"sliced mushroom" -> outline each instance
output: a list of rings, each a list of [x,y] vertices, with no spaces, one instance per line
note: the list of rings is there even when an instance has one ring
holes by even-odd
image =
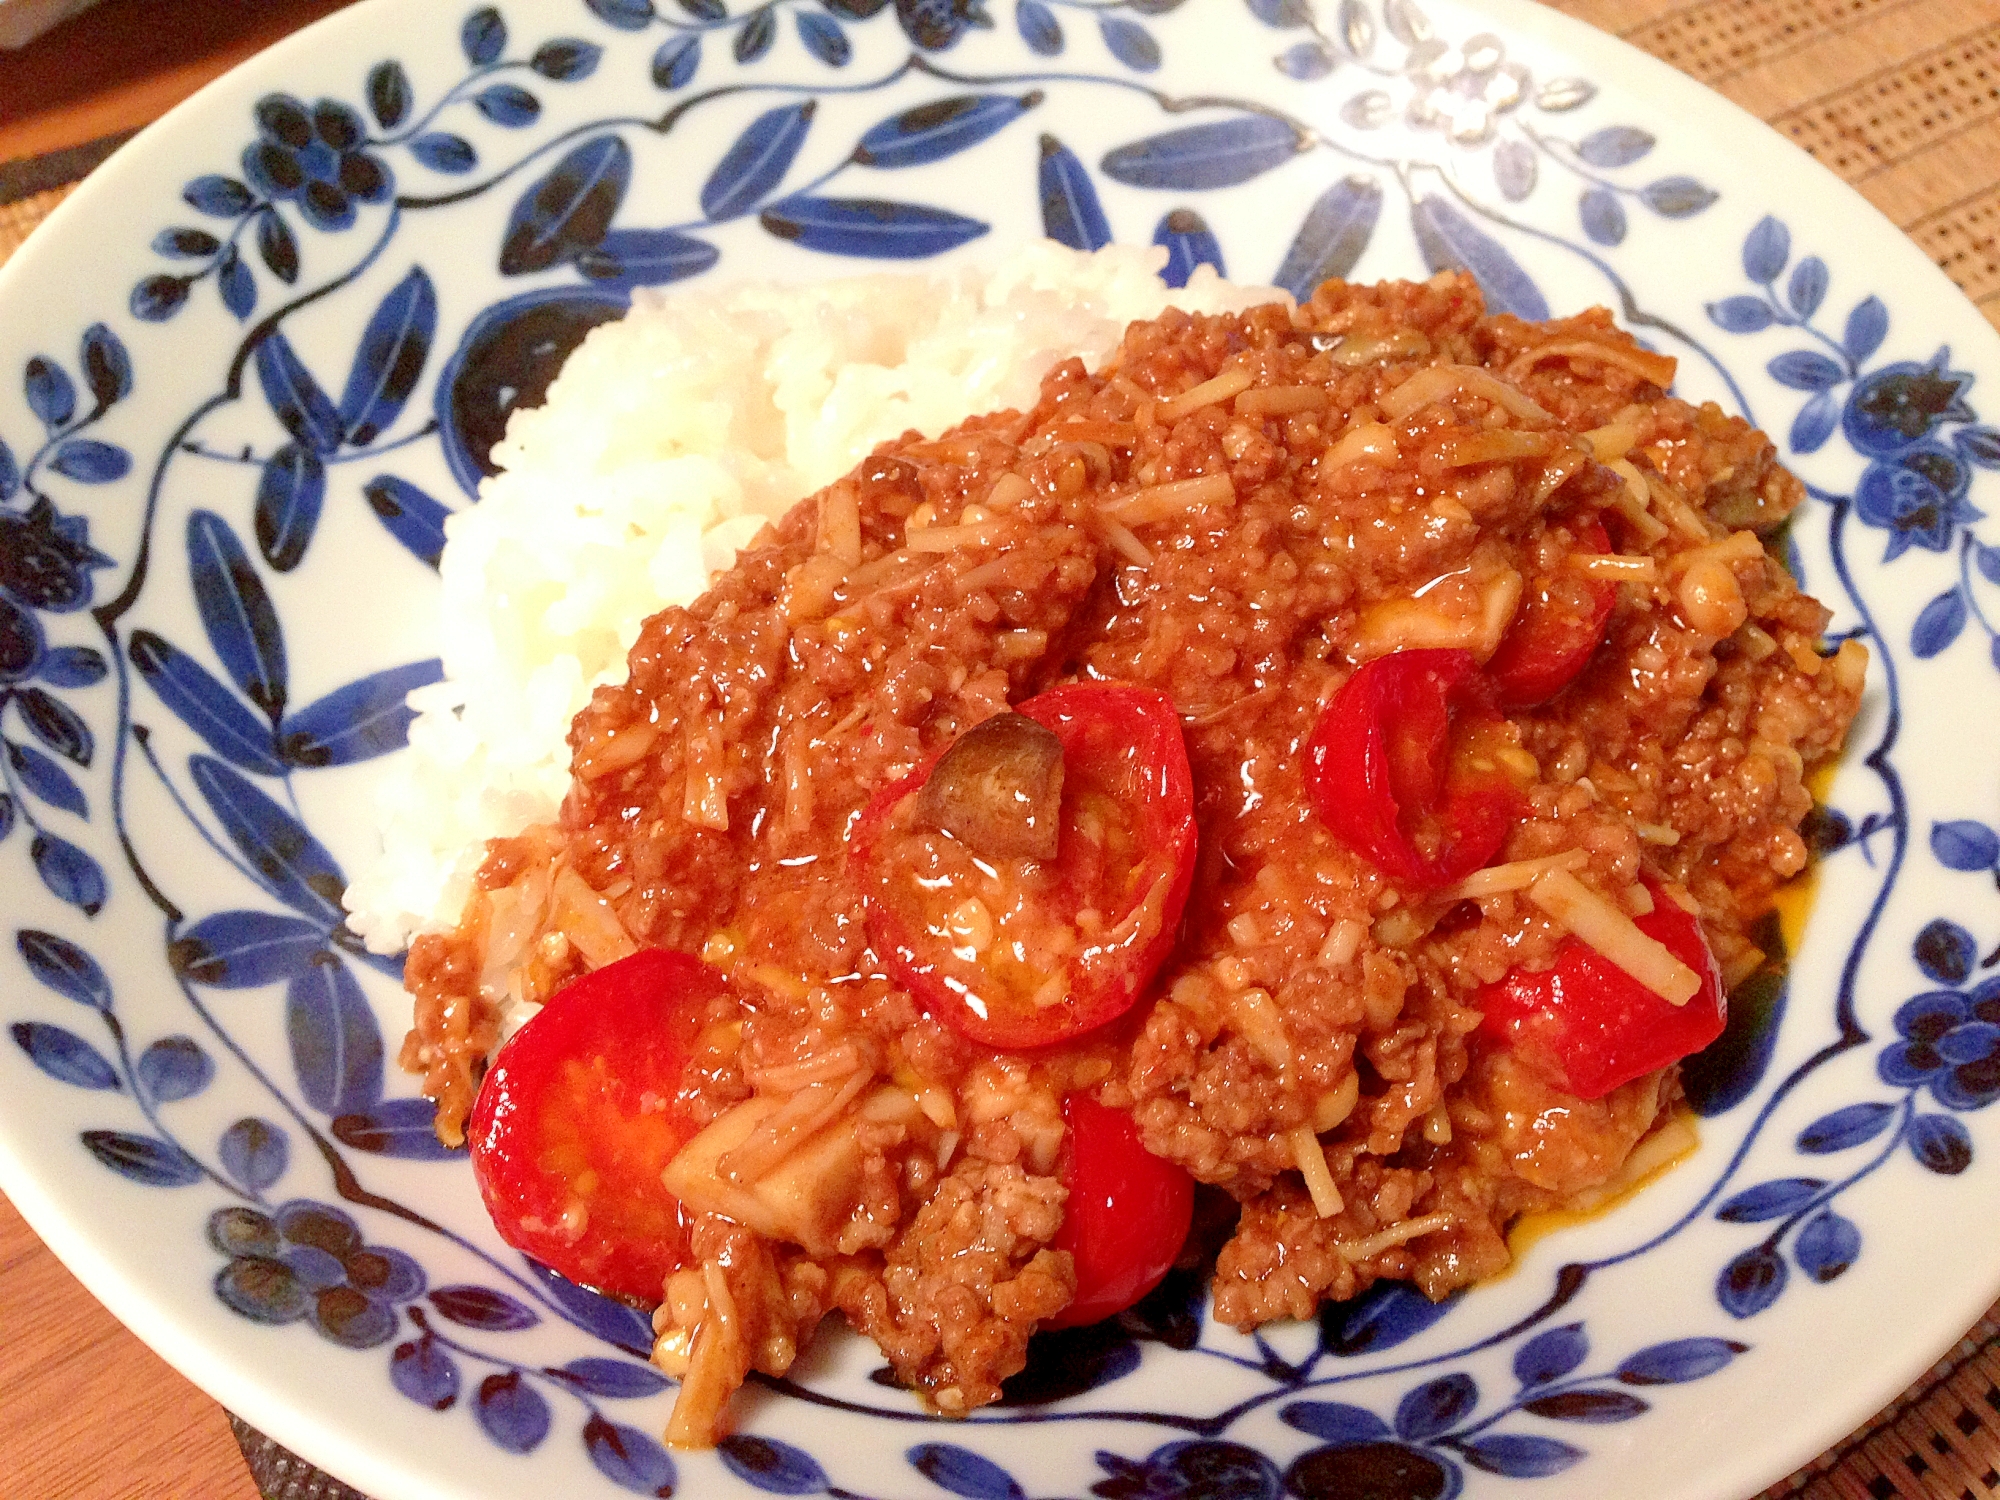
[[[966,732],[943,754],[916,800],[915,824],[945,831],[986,857],[1022,856],[1042,860],[1054,859],[1058,851],[1064,770],[1062,742],[1052,730],[1024,715],[1009,712],[987,719]]]

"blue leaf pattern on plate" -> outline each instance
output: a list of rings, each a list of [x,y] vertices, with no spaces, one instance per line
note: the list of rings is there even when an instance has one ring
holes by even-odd
[[[273,896],[330,930],[345,920],[340,898],[347,881],[329,853],[291,814],[229,767],[202,755],[190,759],[190,772],[199,790],[255,878]]]
[[[1368,245],[1378,221],[1384,199],[1381,186],[1373,177],[1355,173],[1335,183],[1314,202],[1272,280],[1302,301],[1323,281],[1344,276],[1353,269]]]
[[[1039,92],[1019,97],[1001,94],[953,96],[905,110],[868,129],[855,149],[855,160],[866,166],[888,169],[910,167],[942,160],[974,147],[1006,127],[1041,100]]]
[[[289,1163],[289,1145],[287,1136],[281,1128],[263,1119],[248,1117],[235,1122],[225,1130],[218,1144],[217,1153],[223,1168],[245,1189],[257,1194],[272,1186],[282,1178]]]
[[[540,77],[560,82],[575,82],[589,78],[596,70],[603,57],[603,48],[593,43],[575,38],[559,38],[540,44],[529,60],[530,69]]]
[[[732,44],[732,53],[737,62],[745,64],[754,62],[768,52],[776,36],[776,23],[772,8],[767,5],[752,12],[738,32]]]
[[[343,1145],[369,1154],[408,1159],[441,1161],[462,1159],[462,1149],[448,1147],[438,1140],[434,1124],[434,1107],[430,1100],[421,1098],[390,1099],[371,1109],[339,1115],[331,1124],[332,1133]]]
[[[119,1090],[122,1086],[117,1070],[88,1042],[65,1028],[47,1023],[17,1022],[10,1029],[14,1040],[35,1066],[49,1076],[63,1083],[94,1090]]]
[[[462,1377],[457,1363],[431,1337],[399,1345],[392,1355],[389,1370],[391,1382],[397,1391],[418,1404],[436,1411],[447,1411],[457,1403]]]
[[[302,561],[317,526],[326,495],[326,467],[317,453],[296,443],[286,443],[262,466],[252,524],[261,556],[275,571],[290,571]]]
[[[1514,1356],[1513,1369],[1516,1377],[1524,1387],[1546,1383],[1571,1373],[1588,1357],[1589,1343],[1581,1325],[1573,1323],[1540,1332],[1521,1346]]]
[[[61,366],[38,355],[26,363],[23,383],[25,398],[29,409],[51,430],[63,427],[75,413],[75,386]]]
[[[53,759],[33,747],[8,741],[5,747],[8,761],[20,785],[37,798],[52,807],[79,817],[88,817],[87,800],[67,772]]]
[[[149,630],[135,631],[128,648],[130,659],[165,706],[219,754],[241,769],[268,775],[282,774],[286,765],[276,754],[272,728],[193,658]]]
[[[154,1042],[141,1053],[134,1065],[135,1079],[143,1093],[157,1103],[169,1103],[194,1097],[206,1089],[215,1077],[215,1064],[192,1038],[177,1035]]]
[[[59,688],[79,688],[92,686],[103,679],[109,670],[103,656],[93,648],[80,646],[63,646],[48,651],[40,663],[39,674],[46,683]]]
[[[477,166],[478,158],[475,148],[461,136],[449,131],[426,132],[411,142],[411,153],[425,166],[436,172],[451,175],[461,175],[472,171]]]
[[[371,509],[395,539],[422,562],[435,569],[445,541],[443,523],[450,513],[448,509],[409,481],[394,475],[378,475],[364,486],[364,494]]]
[[[1621,1362],[1617,1370],[1617,1378],[1626,1384],[1643,1385],[1679,1384],[1704,1378],[1720,1370],[1747,1347],[1734,1341],[1708,1337],[1694,1337],[1666,1342],[1641,1349]]]
[[[1168,249],[1168,261],[1158,274],[1171,287],[1184,287],[1198,266],[1209,265],[1219,275],[1227,275],[1219,242],[1205,220],[1192,209],[1176,209],[1164,216],[1155,230],[1153,243]]]
[[[498,11],[491,7],[481,7],[470,14],[461,27],[460,43],[468,61],[477,66],[487,66],[497,61],[506,45],[507,29]]]
[[[434,1289],[428,1298],[439,1313],[453,1322],[469,1328],[493,1331],[514,1331],[532,1326],[539,1320],[531,1310],[505,1294],[482,1286],[458,1285]]]
[[[662,44],[653,57],[651,68],[652,79],[657,87],[670,90],[682,87],[694,77],[701,64],[701,44],[699,35],[688,34],[675,37]]]
[[[814,100],[768,110],[751,122],[711,172],[700,193],[701,212],[711,220],[726,220],[748,212],[778,187],[805,143],[817,107]]]
[[[740,1434],[723,1438],[718,1448],[719,1456],[730,1471],[766,1493],[789,1495],[815,1494],[829,1489],[829,1481],[818,1463],[803,1450],[769,1437]]]
[[[571,1361],[555,1372],[568,1383],[595,1395],[617,1399],[636,1398],[654,1394],[668,1387],[669,1381],[653,1367],[628,1361],[596,1357],[587,1357]]]
[[[979,1454],[958,1445],[943,1443],[927,1443],[911,1448],[906,1456],[912,1466],[938,1486],[967,1500],[1024,1500],[1024,1493],[1016,1481],[1001,1467]]]
[[[1949,1115],[1918,1115],[1911,1123],[1909,1130],[1910,1149],[1916,1160],[1930,1172],[1951,1176],[1963,1172],[1973,1158],[1970,1137],[1963,1124]]]
[[[584,276],[604,289],[629,291],[634,287],[661,285],[699,275],[715,264],[721,252],[708,242],[674,230],[613,230],[597,245],[578,256],[577,266]]]
[[[1801,259],[1794,267],[1787,284],[1786,298],[1794,314],[1799,318],[1809,320],[1818,309],[1828,290],[1829,274],[1826,263],[1817,256],[1810,255]]]
[[[1136,72],[1155,72],[1162,63],[1162,53],[1159,45],[1149,30],[1139,23],[1123,16],[1105,15],[1099,19],[1100,34],[1107,48],[1120,63]]]
[[[653,1342],[651,1322],[644,1314],[589,1289],[574,1284],[548,1268],[531,1261],[529,1265],[542,1287],[551,1294],[567,1315],[608,1343],[642,1359],[649,1357]]]
[[[239,688],[275,723],[282,716],[288,696],[286,655],[277,613],[245,550],[223,517],[203,509],[190,516],[187,529],[188,564],[198,611],[213,647]]]
[[[1051,135],[1041,136],[1038,187],[1044,233],[1053,240],[1079,250],[1096,250],[1112,242],[1110,227],[1092,179],[1076,154]]]
[[[99,1162],[132,1182],[147,1186],[166,1187],[188,1186],[203,1179],[200,1165],[179,1147],[160,1138],[121,1131],[93,1130],[84,1132],[81,1138],[85,1147]]]
[[[1986,870],[2000,862],[2000,836],[1986,825],[1975,820],[1951,820],[1933,823],[1930,839],[1933,855],[1947,868],[1960,871]]]
[[[274,333],[258,344],[253,364],[258,382],[273,413],[295,439],[321,456],[333,454],[342,444],[342,425],[334,405],[296,353],[284,333]]]
[[[1064,45],[1064,36],[1059,22],[1052,9],[1040,0],[1018,0],[1016,7],[1016,23],[1020,36],[1033,53],[1046,57],[1061,55]]]
[[[518,1372],[510,1371],[503,1374],[490,1375],[481,1381],[473,1398],[473,1410],[479,1424],[493,1442],[506,1451],[518,1454],[533,1452],[546,1437],[552,1422],[552,1414],[546,1401]]]
[[[1584,1451],[1554,1438],[1520,1434],[1498,1434],[1467,1441],[1463,1450],[1468,1460],[1482,1469],[1516,1478],[1538,1477],[1562,1472],[1585,1456]]]
[[[60,445],[49,459],[50,467],[57,473],[82,483],[93,484],[108,484],[124,477],[131,467],[131,459],[124,449],[95,439],[74,439]]]
[[[1344,1403],[1311,1401],[1293,1403],[1281,1409],[1280,1417],[1288,1425],[1334,1445],[1347,1445],[1373,1441],[1390,1436],[1391,1430],[1385,1421],[1368,1409]]]
[[[306,767],[348,765],[402,749],[415,714],[405,703],[410,692],[443,679],[442,663],[436,659],[386,669],[339,688],[287,717],[281,732],[281,751],[288,764]]]
[[[638,1494],[665,1497],[674,1495],[677,1472],[670,1456],[655,1438],[631,1426],[613,1423],[595,1414],[585,1425],[583,1439],[592,1461],[599,1471],[620,1487]]]
[[[1265,115],[1252,114],[1170,130],[1117,148],[1105,156],[1100,169],[1114,180],[1134,187],[1196,191],[1237,185],[1250,180],[1291,159],[1304,146],[1299,130],[1288,122]]]
[[[1829,1211],[1817,1215],[1803,1226],[1795,1243],[1794,1252],[1799,1265],[1813,1281],[1824,1284],[1833,1280],[1850,1267],[1860,1254],[1862,1242],[1858,1227],[1841,1215]]]
[[[802,44],[823,63],[833,67],[844,67],[852,55],[852,46],[844,30],[832,18],[809,11],[796,11],[793,17]]]
[[[759,216],[763,228],[776,237],[820,253],[882,259],[921,259],[945,252],[986,233],[988,226],[982,221],[928,206],[875,199],[842,199],[802,196],[779,200]]]
[[[1550,315],[1548,304],[1535,283],[1498,241],[1478,228],[1455,206],[1434,195],[1419,199],[1412,209],[1412,224],[1425,262],[1433,271],[1456,270],[1470,272],[1478,282],[1491,309],[1534,321],[1546,320]]]
[[[1852,1148],[1873,1139],[1889,1126],[1894,1116],[1894,1106],[1883,1102],[1871,1101],[1844,1107],[1822,1117],[1801,1131],[1797,1140],[1797,1149],[1808,1154],[1827,1154]]]
[[[55,934],[28,929],[17,933],[16,946],[32,975],[41,983],[63,997],[101,1011],[109,1011],[113,1002],[113,993],[109,981],[96,961],[78,945]]]
[[[79,909],[89,916],[95,916],[102,908],[109,894],[109,886],[101,866],[86,851],[58,836],[44,832],[37,834],[30,846],[31,861],[46,889],[59,900]]]
[[[1455,1297],[1437,1303],[1405,1284],[1383,1280],[1358,1297],[1346,1303],[1329,1304],[1321,1309],[1322,1341],[1331,1353],[1347,1357],[1389,1349],[1416,1336],[1444,1318],[1456,1303]]]
[[[85,720],[60,699],[38,686],[17,690],[14,700],[24,724],[47,749],[81,767],[90,767],[96,740]]]
[[[1275,67],[1287,76],[1304,82],[1324,77],[1332,71],[1336,64],[1336,57],[1324,44],[1317,42],[1300,42],[1286,49],[1274,59]]]
[[[631,151],[621,137],[609,135],[589,139],[571,150],[515,203],[501,246],[498,266],[504,275],[516,276],[546,269],[579,254],[602,241],[629,185],[632,167]]]
[[[1656,144],[1655,137],[1643,130],[1626,126],[1609,126],[1590,133],[1578,143],[1577,154],[1584,162],[1599,168],[1618,168],[1636,161],[1649,153]]]
[[[1733,1223],[1753,1223],[1784,1217],[1810,1201],[1827,1185],[1824,1180],[1813,1178],[1788,1178],[1766,1182],[1733,1195],[1718,1208],[1717,1217]]]
[[[1397,1406],[1393,1425],[1397,1435],[1407,1440],[1422,1440],[1438,1436],[1452,1427],[1478,1403],[1478,1389],[1473,1380],[1462,1372],[1455,1373],[1427,1382],[1410,1391]]]
[[[1591,240],[1603,246],[1616,246],[1624,240],[1627,230],[1627,221],[1623,206],[1616,194],[1600,188],[1592,188],[1583,193],[1579,201],[1580,217],[1585,231]]]
[[[383,1047],[380,1033],[364,993],[346,966],[329,955],[308,964],[288,981],[286,993],[286,1028],[300,1090],[309,1105],[327,1115],[342,1115],[369,1108],[380,1100],[383,1086]]]
[[[321,925],[296,917],[251,910],[234,910],[214,914],[195,923],[172,943],[169,959],[177,973],[191,982],[227,989],[253,988],[302,975],[326,945],[327,932]]]
[[[421,266],[412,269],[385,297],[367,323],[338,407],[346,443],[366,447],[394,423],[421,378],[435,333],[438,303],[431,279]]]

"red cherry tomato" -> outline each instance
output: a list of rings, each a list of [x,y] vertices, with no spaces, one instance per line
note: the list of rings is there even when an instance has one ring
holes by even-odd
[[[1050,729],[1061,742],[1063,768],[1058,852],[1052,861],[1015,856],[980,860],[948,835],[915,827],[910,808],[937,764],[936,759],[875,795],[856,824],[851,850],[867,893],[869,938],[891,971],[925,1010],[974,1040],[999,1049],[1024,1049],[1053,1044],[1106,1024],[1130,1009],[1171,949],[1192,879],[1196,841],[1191,773],[1175,707],[1164,693],[1120,684],[1076,684],[1047,691],[1012,710]],[[984,947],[964,936],[965,903],[976,900],[992,924]]]
[[[709,1001],[724,990],[723,976],[691,956],[670,950],[646,950],[591,973],[563,988],[505,1044],[482,1084],[468,1130],[473,1168],[485,1205],[503,1239],[577,1283],[648,1303],[658,1302],[665,1277],[687,1258],[686,1228],[680,1205],[661,1183],[661,1171],[698,1127],[672,1104],[698,1038]]]
[[[1340,689],[1322,713],[1306,746],[1308,791],[1319,817],[1332,831],[1386,874],[1412,889],[1427,890],[1448,885],[1485,865],[1500,848],[1525,804],[1518,784],[1488,752],[1505,745],[1495,732],[1505,728],[1474,658],[1465,650],[1428,649],[1398,652],[1365,664]]]
[[[1552,698],[1580,673],[1603,639],[1618,596],[1616,584],[1592,580],[1562,570],[1530,580],[1525,603],[1485,668],[1500,707],[1506,711],[1534,707]],[[1611,552],[1610,537],[1601,523],[1593,517],[1575,528],[1578,550],[1602,554]]]
[[[1685,1005],[1674,1006],[1575,937],[1564,940],[1551,967],[1537,972],[1518,968],[1481,991],[1482,1031],[1511,1045],[1581,1099],[1595,1099],[1626,1083],[1702,1049],[1722,1034],[1726,1019],[1726,1002],[1717,964],[1702,935],[1698,921],[1649,879],[1644,882],[1654,898],[1654,911],[1635,919],[1639,929],[1663,944],[1701,977],[1701,988]]]
[[[1086,1094],[1066,1095],[1063,1109],[1067,1132],[1059,1172],[1068,1193],[1064,1222],[1051,1247],[1071,1252],[1076,1268],[1076,1289],[1073,1301],[1044,1327],[1061,1328],[1092,1324],[1130,1307],[1158,1285],[1176,1259],[1191,1227],[1194,1181],[1184,1169],[1145,1150],[1130,1114],[1104,1106]]]

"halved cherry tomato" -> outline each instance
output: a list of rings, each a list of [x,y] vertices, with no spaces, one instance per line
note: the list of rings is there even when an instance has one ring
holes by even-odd
[[[1564,940],[1548,970],[1515,969],[1481,991],[1482,1032],[1505,1041],[1580,1099],[1595,1099],[1626,1083],[1703,1049],[1723,1032],[1727,1004],[1717,963],[1707,946],[1697,920],[1649,878],[1645,883],[1655,902],[1652,912],[1634,919],[1641,930],[1661,943],[1701,978],[1701,989],[1684,1005],[1674,1006],[1575,937]]]
[[[673,1104],[703,1024],[707,1003],[724,990],[722,975],[686,953],[648,949],[595,971],[558,991],[502,1048],[477,1097],[468,1132],[474,1173],[485,1205],[503,1239],[577,1283],[648,1303],[659,1301],[665,1277],[687,1258],[687,1233],[681,1206],[660,1181],[664,1166],[699,1127]]]
[[[941,756],[879,792],[865,808],[853,834],[851,854],[867,891],[869,938],[892,972],[926,1011],[976,1041],[1001,1049],[1024,1049],[1053,1044],[1106,1024],[1131,1008],[1172,947],[1193,875],[1196,838],[1191,773],[1176,711],[1166,694],[1129,685],[1079,684],[1048,690],[1013,710],[1053,731],[1063,750],[1057,854],[1053,860],[974,849],[935,827],[920,826],[917,796],[945,758]]]
[[[1499,849],[1525,804],[1518,784],[1488,752],[1504,747],[1504,721],[1493,707],[1491,691],[1470,652],[1453,648],[1396,652],[1363,665],[1325,707],[1306,746],[1308,791],[1319,817],[1336,835],[1404,886],[1424,891],[1450,884],[1485,865]]]
[[[1063,1111],[1067,1130],[1058,1171],[1068,1193],[1064,1222],[1051,1247],[1071,1252],[1076,1270],[1076,1292],[1070,1304],[1044,1327],[1063,1328],[1092,1324],[1132,1306],[1156,1286],[1172,1266],[1190,1230],[1194,1199],[1194,1181],[1184,1169],[1145,1150],[1130,1114],[1102,1105],[1088,1095],[1073,1093],[1064,1098]]]
[[[1603,639],[1618,596],[1617,584],[1592,580],[1564,570],[1531,579],[1524,604],[1485,668],[1502,710],[1531,708],[1551,699],[1581,672]],[[1578,550],[1603,554],[1612,551],[1609,536],[1601,522],[1592,518],[1575,527]]]

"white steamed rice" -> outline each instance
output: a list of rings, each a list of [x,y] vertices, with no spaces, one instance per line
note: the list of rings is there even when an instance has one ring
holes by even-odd
[[[1158,280],[1164,249],[1117,247],[1086,255],[1046,242],[1025,248],[991,271],[864,277],[800,287],[759,284],[638,297],[628,317],[593,330],[549,389],[545,406],[515,413],[493,455],[501,473],[481,486],[480,503],[452,516],[440,565],[443,681],[410,694],[418,718],[377,799],[383,850],[347,891],[350,924],[375,951],[396,952],[416,933],[455,924],[488,841],[554,818],[568,784],[567,728],[596,685],[623,680],[628,650],[644,620],[667,605],[691,601],[769,519],[849,470],[877,444],[912,429],[933,435],[974,413],[1032,404],[1045,371],[1072,353],[1095,369],[1131,323],[1175,306],[1198,312],[1241,310],[1284,294],[1226,284],[1205,266],[1179,291]]]

